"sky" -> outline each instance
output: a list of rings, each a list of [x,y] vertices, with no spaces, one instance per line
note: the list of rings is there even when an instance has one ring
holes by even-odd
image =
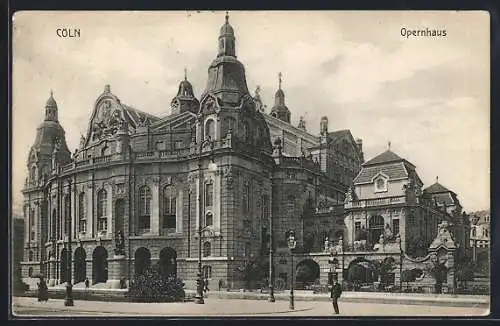
[[[283,88],[294,126],[304,115],[308,131],[318,135],[320,118],[327,115],[330,130],[350,129],[354,137],[362,139],[366,160],[386,150],[390,141],[392,151],[413,163],[426,186],[435,182],[437,175],[440,183],[457,193],[465,211],[490,209],[490,99],[489,17],[487,12],[402,12],[266,11],[242,12],[232,11],[229,20],[235,30],[237,58],[245,65],[247,83],[252,94],[259,84],[263,102],[272,108],[280,71],[283,75]],[[59,120],[66,132],[66,139],[71,152],[78,146],[80,135],[86,133],[95,102],[107,83],[122,103],[161,117],[170,114],[170,101],[175,95],[185,69],[198,97],[206,86],[208,65],[216,57],[219,31],[224,21],[225,12],[179,12],[17,12],[13,19],[12,122],[12,192],[14,210],[22,204],[21,190],[27,173],[27,156],[36,134],[36,128],[43,120],[45,103],[52,89],[59,108]],[[446,30],[446,37],[402,36],[403,30]],[[80,29],[80,38],[60,38],[56,32],[58,28]]]

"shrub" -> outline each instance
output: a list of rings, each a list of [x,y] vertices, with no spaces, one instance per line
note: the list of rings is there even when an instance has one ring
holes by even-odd
[[[183,301],[185,297],[184,285],[183,281],[178,278],[173,276],[165,277],[162,276],[156,268],[149,268],[143,273],[134,277],[133,283],[132,281],[126,296],[135,301],[148,302],[168,302]]]

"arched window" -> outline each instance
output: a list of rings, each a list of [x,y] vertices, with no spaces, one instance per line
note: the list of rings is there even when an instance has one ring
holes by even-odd
[[[213,181],[209,181],[211,182],[206,183],[205,188],[205,207],[209,207],[213,206],[213,193],[214,189],[213,185]]]
[[[230,129],[234,134],[234,132],[236,128],[236,121],[235,119],[231,117],[226,117],[228,118],[224,118],[223,123],[223,135],[226,136]]]
[[[97,211],[98,223],[97,227],[98,231],[106,231],[107,229],[107,192],[103,189],[102,189],[98,192],[97,205]]]
[[[82,192],[79,195],[78,207],[78,211],[79,227],[78,225],[79,232],[84,233],[86,232],[86,225],[85,206],[85,194],[86,193]]]
[[[33,251],[30,250],[29,252],[28,259],[29,261],[33,261],[34,256]]]
[[[369,223],[369,229],[370,239],[371,243],[377,243],[379,240],[381,234],[383,233],[384,229],[384,220],[382,216],[378,215],[375,215],[370,218]]]
[[[35,210],[33,207],[31,210],[30,208],[29,222],[28,220],[29,226],[29,240],[35,240]]]
[[[149,186],[142,186],[139,190],[139,229],[144,232],[148,232],[150,228],[151,201],[151,192]]]
[[[163,224],[162,229],[169,229],[176,228],[176,191],[175,187],[171,186],[165,186],[163,193]]]
[[[205,139],[210,139],[214,140],[215,138],[215,123],[213,119],[210,119],[206,121],[205,128]]]
[[[476,229],[474,226],[472,229],[472,236],[475,237],[476,235]]]
[[[213,224],[213,214],[210,212],[208,212],[205,216],[205,226],[212,226]]]
[[[250,130],[249,123],[247,121],[243,121],[243,136],[245,141],[250,141]]]
[[[485,237],[489,237],[489,230],[488,229],[484,229],[484,235]]]
[[[211,256],[211,243],[209,242],[205,242],[203,245],[203,256],[206,257]]]

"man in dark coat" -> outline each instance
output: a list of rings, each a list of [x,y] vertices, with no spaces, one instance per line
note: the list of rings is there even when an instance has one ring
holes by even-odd
[[[43,277],[40,277],[40,281],[38,284],[38,301],[40,302],[44,302],[48,301],[48,288],[46,283]]]
[[[334,277],[333,282],[333,284],[331,288],[331,297],[333,306],[335,313],[335,314],[339,314],[338,300],[340,297],[342,292],[342,288],[340,284],[338,282],[338,278],[336,277]]]

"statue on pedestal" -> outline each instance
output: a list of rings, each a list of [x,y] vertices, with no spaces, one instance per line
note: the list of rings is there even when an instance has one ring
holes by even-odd
[[[116,232],[115,239],[115,255],[124,255],[125,253],[125,249],[123,232],[120,230]]]

